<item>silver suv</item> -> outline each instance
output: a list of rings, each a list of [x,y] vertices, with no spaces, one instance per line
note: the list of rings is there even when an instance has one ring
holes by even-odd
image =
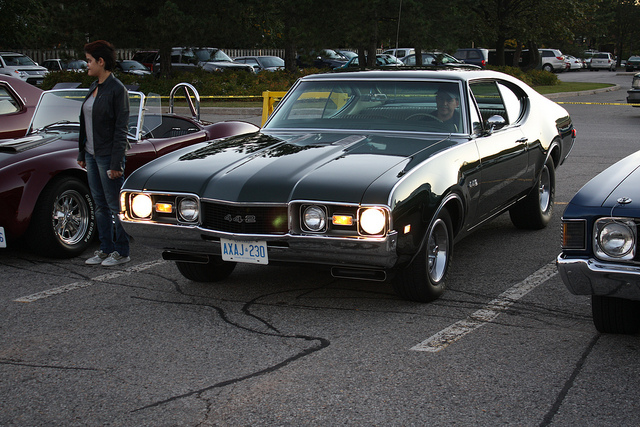
[[[616,71],[616,61],[612,54],[607,52],[598,52],[593,55],[591,61],[590,70],[598,70],[603,69],[611,71]]]
[[[556,49],[539,49],[541,62],[540,65],[542,69],[551,72],[561,72],[566,70],[566,66],[565,57],[560,50]]]
[[[37,86],[41,85],[48,71],[45,67],[40,66],[27,56],[20,53],[12,52],[0,52],[0,74],[6,75],[19,78],[32,84]]]

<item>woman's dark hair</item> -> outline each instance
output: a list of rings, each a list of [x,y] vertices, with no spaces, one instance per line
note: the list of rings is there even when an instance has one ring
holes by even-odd
[[[106,41],[102,40],[98,40],[87,44],[84,47],[85,52],[89,54],[97,61],[101,58],[105,61],[105,70],[111,71],[115,68],[116,62],[116,54],[114,46],[110,43]]]

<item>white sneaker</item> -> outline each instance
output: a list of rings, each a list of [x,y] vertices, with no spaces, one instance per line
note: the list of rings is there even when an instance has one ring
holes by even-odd
[[[88,258],[85,262],[85,264],[90,265],[96,265],[100,264],[105,260],[107,259],[109,255],[105,253],[100,250],[98,250],[94,252],[94,256],[90,258]]]
[[[109,266],[114,266],[126,263],[130,261],[130,257],[128,256],[124,256],[120,255],[117,251],[114,251],[105,259],[101,262],[102,266],[108,267]]]

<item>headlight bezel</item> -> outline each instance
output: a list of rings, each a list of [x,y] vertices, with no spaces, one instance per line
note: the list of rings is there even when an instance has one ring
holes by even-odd
[[[197,198],[188,196],[176,199],[177,212],[178,220],[182,222],[189,223],[194,223],[198,221],[200,217],[200,212],[201,212],[199,200]],[[182,206],[190,203],[191,206]],[[192,211],[191,213],[188,213],[188,209]]]
[[[318,204],[308,204],[306,205],[302,205],[300,211],[300,223],[304,232],[319,233],[326,233],[328,225],[328,215],[326,206]],[[311,221],[315,218],[319,223],[314,225]]]
[[[594,255],[599,259],[612,261],[630,261],[634,259],[636,255],[637,239],[637,227],[635,222],[632,218],[616,217],[606,217],[595,220],[593,228],[593,243]]]
[[[200,199],[196,194],[182,193],[171,193],[153,192],[130,190],[123,190],[121,193],[121,206],[123,218],[130,221],[151,222],[166,224],[180,224],[191,225],[198,224],[202,218],[202,208]],[[134,201],[138,198],[146,201],[146,208],[148,209],[150,199],[151,203],[151,212],[147,215],[141,216],[149,212],[134,211]],[[185,211],[186,207],[180,208],[181,204],[185,200],[192,203],[190,207],[193,211],[190,215]]]
[[[376,236],[382,236],[386,235],[388,228],[389,217],[386,209],[378,206],[364,206],[358,209],[358,231],[360,235],[373,237]]]

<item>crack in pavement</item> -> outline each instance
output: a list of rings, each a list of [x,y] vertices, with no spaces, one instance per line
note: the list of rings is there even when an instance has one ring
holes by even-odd
[[[242,309],[242,312],[259,321],[274,332],[266,332],[245,326],[231,320],[227,315],[224,309],[211,304],[191,302],[169,301],[138,297],[131,297],[137,299],[164,304],[171,304],[197,306],[207,307],[217,312],[220,317],[225,323],[242,330],[260,335],[291,339],[298,339],[310,342],[317,342],[316,344],[272,366],[238,377],[219,382],[215,384],[155,402],[130,411],[137,412],[147,409],[157,407],[178,400],[192,396],[198,396],[205,392],[213,389],[220,388],[264,375],[278,370],[297,360],[307,356],[323,349],[330,345],[330,341],[324,338],[297,334],[292,335],[280,333],[275,327],[265,320],[250,312],[250,307],[256,304],[257,300],[271,295],[267,294],[253,299],[245,304]]]

